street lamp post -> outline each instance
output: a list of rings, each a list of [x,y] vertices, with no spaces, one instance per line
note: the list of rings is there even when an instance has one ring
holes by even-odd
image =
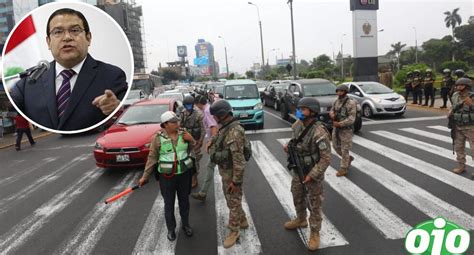
[[[344,59],[343,54],[343,39],[346,34],[342,34],[341,39],[341,77],[344,81],[344,61],[343,57]]]
[[[251,2],[248,2],[248,4],[253,5],[257,8],[257,12],[259,23],[260,34],[261,42],[261,47],[262,63],[262,69],[265,63],[264,58],[264,54],[263,37],[262,28],[262,24],[259,13],[259,9],[257,5]]]
[[[416,27],[411,27],[414,29],[415,35],[415,62],[418,63],[418,56],[417,41],[417,32]]]
[[[295,42],[294,28],[293,9],[293,0],[288,0],[289,5],[290,9],[291,17],[291,21],[292,39],[292,47],[293,55],[292,53],[293,65],[293,79],[296,80],[297,78],[297,66],[296,61]]]
[[[224,43],[225,54],[226,66],[226,78],[229,78],[229,68],[228,63],[227,52],[225,40],[222,36],[217,36],[222,39]]]

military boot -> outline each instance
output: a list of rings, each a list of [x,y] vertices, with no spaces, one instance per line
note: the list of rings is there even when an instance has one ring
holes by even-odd
[[[452,172],[457,173],[455,174],[460,174],[464,172],[465,170],[465,164],[459,164],[459,166],[458,167],[453,169]]]
[[[249,226],[249,224],[247,219],[244,215],[241,219],[240,224],[240,228],[243,229],[247,229]]]
[[[292,220],[291,220],[285,223],[284,226],[285,228],[289,230],[293,230],[299,228],[306,228],[308,225],[308,223],[306,219],[301,219],[297,218]]]
[[[317,250],[319,248],[320,242],[320,237],[319,232],[315,232],[311,231],[310,236],[310,238],[308,244],[308,250],[313,251]]]
[[[348,174],[348,170],[343,168],[341,168],[337,171],[336,176],[339,177],[346,176]]]
[[[224,241],[223,245],[225,249],[232,247],[236,243],[240,236],[240,232],[235,231],[231,231],[227,237]]]
[[[192,193],[191,196],[191,197],[197,200],[204,201],[206,200],[206,193],[200,192],[196,193]]]

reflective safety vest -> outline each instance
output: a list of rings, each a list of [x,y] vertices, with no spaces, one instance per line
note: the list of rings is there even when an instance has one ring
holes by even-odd
[[[170,138],[166,138],[160,135],[160,146],[159,157],[158,172],[164,174],[171,175],[170,177],[181,174],[185,172],[193,167],[193,163],[192,159],[188,155],[188,143],[184,141],[182,133],[178,137],[178,141],[176,147],[174,146],[172,141]]]

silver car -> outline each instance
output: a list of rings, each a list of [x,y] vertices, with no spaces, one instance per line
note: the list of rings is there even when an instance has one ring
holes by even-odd
[[[391,89],[381,83],[369,81],[365,82],[361,81],[362,82],[348,82],[344,83],[349,87],[349,96],[359,102],[362,108],[362,112],[363,116],[368,118],[374,115],[389,114],[393,114],[397,116],[401,116],[406,112],[407,103],[404,97],[396,93]]]

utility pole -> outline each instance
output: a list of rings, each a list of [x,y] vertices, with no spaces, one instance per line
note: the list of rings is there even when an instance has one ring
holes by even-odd
[[[292,49],[293,69],[293,79],[296,80],[297,78],[297,65],[296,60],[295,41],[294,28],[293,9],[293,0],[288,0],[289,6],[290,6],[291,20],[292,39]]]

